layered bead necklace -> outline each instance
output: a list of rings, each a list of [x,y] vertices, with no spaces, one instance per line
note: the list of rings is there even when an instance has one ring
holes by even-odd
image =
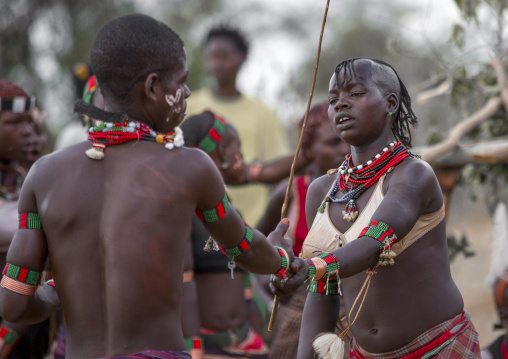
[[[104,152],[105,148],[110,146],[124,143],[132,141],[142,140],[153,141],[159,143],[164,143],[166,149],[171,150],[175,147],[182,147],[184,143],[183,132],[179,127],[175,127],[175,130],[166,134],[162,134],[157,132],[147,125],[143,123],[133,121],[126,119],[124,123],[118,123],[106,122],[94,127],[90,128],[88,139],[93,141],[92,147],[86,151],[86,155],[90,158],[97,160],[101,160],[104,156]]]
[[[324,211],[325,202],[329,201],[337,203],[347,203],[345,210],[342,212],[343,218],[349,222],[354,222],[358,216],[355,200],[363,193],[380,179],[385,174],[407,157],[415,157],[399,142],[395,143],[391,143],[372,159],[362,165],[354,166],[351,155],[348,155],[345,160],[338,169],[339,176],[332,189],[318,210],[321,212]],[[340,198],[336,198],[335,195],[339,189],[344,195]]]

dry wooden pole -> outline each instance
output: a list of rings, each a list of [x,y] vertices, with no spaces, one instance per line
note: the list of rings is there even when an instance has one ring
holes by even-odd
[[[330,0],[327,0],[327,2],[322,24],[316,60],[312,84],[310,92],[306,111],[303,123],[301,130],[299,141],[296,148],[289,179],[284,201],[281,212],[281,218],[285,218],[287,215],[287,211],[289,196],[294,176],[295,166],[297,156],[300,150],[304,131],[306,127],[308,116],[310,110],[316,79],[321,49],[323,35],[326,22],[327,16]],[[274,325],[279,303],[279,296],[276,295],[274,298],[270,320],[268,327],[269,332],[273,330]]]

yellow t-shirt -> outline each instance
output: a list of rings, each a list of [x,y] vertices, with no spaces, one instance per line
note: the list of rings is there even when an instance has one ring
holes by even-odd
[[[206,109],[225,117],[225,119],[234,125],[238,132],[241,142],[243,156],[246,163],[255,161],[264,163],[289,154],[288,136],[276,117],[275,112],[258,100],[242,95],[231,99],[218,97],[208,88],[203,88],[192,93],[187,100],[187,117],[201,113]],[[270,196],[270,189],[267,185],[255,184],[240,186],[228,186],[228,192],[235,206],[250,225],[255,226],[263,214]]]

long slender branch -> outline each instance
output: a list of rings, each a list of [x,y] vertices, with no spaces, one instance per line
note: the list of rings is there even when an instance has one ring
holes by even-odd
[[[473,130],[477,126],[492,116],[498,109],[502,102],[500,97],[493,97],[480,109],[474,113],[468,118],[456,125],[452,130],[449,137],[445,140],[427,149],[422,155],[422,159],[432,164],[441,156],[458,146],[460,138]]]

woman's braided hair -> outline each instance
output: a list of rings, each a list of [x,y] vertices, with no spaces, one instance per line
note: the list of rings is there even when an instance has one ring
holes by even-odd
[[[355,60],[369,60],[381,66],[389,77],[396,77],[400,91],[400,105],[396,117],[392,126],[392,132],[396,140],[400,141],[406,147],[410,148],[412,136],[411,135],[410,126],[416,127],[417,123],[417,118],[411,107],[411,98],[404,84],[393,67],[387,63],[381,60],[366,58],[353,58],[344,61],[338,64],[335,70],[336,82],[337,86],[340,87],[344,85],[344,83],[350,82],[356,75],[354,64]],[[339,83],[339,76],[342,72],[342,83]],[[382,88],[387,87],[386,86],[379,86]],[[392,76],[389,75],[393,71]]]

